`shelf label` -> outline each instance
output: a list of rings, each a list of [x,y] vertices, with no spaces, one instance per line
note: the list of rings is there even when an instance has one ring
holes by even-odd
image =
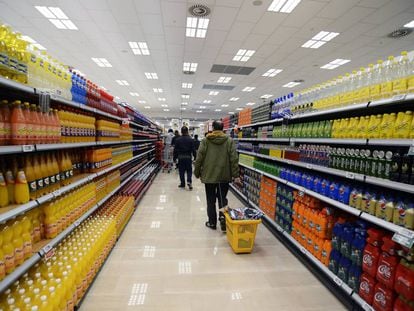
[[[335,276],[333,279],[335,283],[339,286],[342,286],[343,282],[339,277]]]
[[[351,172],[346,172],[346,178],[351,179],[355,179],[355,174]]]
[[[363,302],[365,303],[362,305],[362,308],[366,311],[374,311],[374,310],[367,302]]]
[[[401,95],[396,95],[392,97],[392,100],[395,101],[400,101],[405,99],[406,95],[407,94],[399,94]]]
[[[414,239],[414,231],[409,230],[404,228],[402,228],[399,230],[399,234],[409,238]]]
[[[306,248],[302,247],[300,249],[302,253],[307,254],[307,252]]]
[[[43,257],[45,261],[47,261],[55,255],[55,250],[52,246],[48,244],[49,245],[46,245],[43,249],[44,255]]]
[[[413,141],[411,146],[410,147],[408,151],[408,155],[414,155],[414,141]]]
[[[57,197],[61,195],[61,190],[59,189],[57,190],[56,190],[51,194],[55,197]]]
[[[34,145],[23,145],[22,147],[22,151],[25,152],[30,152],[34,151]]]
[[[408,237],[399,233],[395,233],[392,238],[392,240],[408,248],[411,248],[414,244],[414,237]]]
[[[313,165],[311,164],[306,164],[306,168],[309,169],[313,169]]]

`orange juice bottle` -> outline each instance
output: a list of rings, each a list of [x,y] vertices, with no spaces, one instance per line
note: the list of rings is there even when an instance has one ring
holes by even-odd
[[[24,215],[21,219],[22,229],[23,229],[22,238],[24,243],[23,247],[25,260],[31,257],[33,253],[33,243],[31,233],[32,229],[32,225],[28,217]]]
[[[36,208],[31,211],[30,210],[30,214],[32,229],[32,237],[33,243],[36,243],[40,241],[41,239],[41,233],[40,214],[40,209],[38,208]]]
[[[5,177],[7,186],[9,202],[10,204],[14,204],[15,202],[14,194],[15,182],[15,175],[14,177],[11,161],[8,161],[7,169],[5,172]]]
[[[30,104],[26,102],[22,104],[22,109],[26,124],[26,143],[28,144],[32,144],[34,143],[33,128],[33,124],[31,116],[30,108]]]
[[[13,107],[11,115],[11,144],[14,145],[22,145],[26,144],[27,140],[27,131],[26,122],[22,109],[21,105],[21,101],[16,101],[13,103]]]
[[[40,170],[43,180],[43,189],[42,191],[43,195],[44,195],[50,192],[50,182],[49,173],[47,165],[44,154],[43,154],[39,156],[40,166]]]
[[[59,169],[59,166],[56,158],[56,154],[54,153],[52,153],[51,156],[51,161],[52,165],[53,173],[55,176],[56,188],[57,190],[60,186],[60,181],[61,177]]]
[[[4,139],[3,144],[6,145],[10,144],[11,134],[11,115],[9,107],[9,104],[7,100],[2,100],[0,104],[0,113],[2,117],[3,121],[3,125]]]
[[[0,169],[0,207],[4,207],[8,205],[9,203],[8,190],[5,177],[4,176],[2,171]]]
[[[39,117],[39,113],[35,104],[33,104],[29,107],[31,108],[31,112],[33,123],[34,130],[35,134],[35,142],[36,144],[41,142],[43,137],[41,121]]]
[[[56,180],[54,171],[53,164],[51,156],[51,153],[48,153],[44,155],[47,169],[48,174],[49,178],[50,192],[56,190]]]
[[[14,253],[15,265],[16,267],[20,265],[24,262],[24,251],[23,246],[24,248],[24,242],[22,236],[22,234],[23,230],[21,222],[17,220],[12,224],[13,234],[12,243],[14,247]]]
[[[37,114],[39,122],[40,133],[39,142],[37,143],[43,144],[47,143],[47,130],[46,121],[44,118],[44,116],[39,106],[37,106]]]
[[[34,173],[36,180],[36,197],[39,197],[43,195],[43,190],[44,186],[42,172],[41,174],[41,169],[39,159],[39,155],[33,155],[33,167]]]
[[[15,268],[15,260],[14,247],[12,243],[13,234],[13,230],[10,226],[6,225],[7,226],[4,226],[2,231],[3,239],[3,251],[5,260],[5,264],[6,274],[10,274]]]
[[[6,276],[5,263],[5,261],[3,249],[3,234],[4,233],[0,232],[0,282]]]
[[[24,169],[29,187],[29,191],[30,199],[33,200],[37,198],[37,183],[36,176],[34,168],[32,164],[31,157],[27,156],[25,158],[25,167]]]
[[[15,202],[18,204],[23,204],[29,202],[30,198],[29,187],[22,163],[19,163],[15,181],[14,194]]]
[[[45,237],[49,239],[50,238],[54,238],[58,234],[57,227],[57,221],[55,213],[54,204],[52,201],[43,208],[45,217],[44,219],[45,231]]]

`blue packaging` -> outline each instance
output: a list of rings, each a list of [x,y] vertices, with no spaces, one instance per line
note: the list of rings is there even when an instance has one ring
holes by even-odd
[[[342,231],[340,245],[340,251],[343,256],[349,258],[351,257],[351,245],[354,238],[354,227],[350,226],[344,226],[344,227]]]
[[[280,171],[280,178],[287,180],[286,179],[286,168],[282,167]],[[278,188],[279,190],[279,187]]]
[[[316,192],[320,193],[319,192],[320,187],[321,179],[317,176],[313,178],[312,186],[311,190],[315,192]]]
[[[313,187],[313,177],[312,175],[308,175],[306,179],[306,184],[305,186],[306,188],[311,190]]]
[[[329,262],[328,266],[329,270],[336,274],[338,273],[339,263],[341,259],[341,254],[336,250],[332,250],[330,254]]]
[[[333,228],[332,243],[332,248],[339,251],[340,249],[342,232],[343,232],[344,225],[340,223],[336,223]]]
[[[321,181],[321,185],[319,193],[322,195],[327,196],[329,195],[329,184],[328,180],[324,179]]]
[[[342,257],[339,262],[338,266],[338,270],[337,274],[340,279],[346,283],[348,282],[349,272],[351,266],[351,262],[348,258],[344,257]]]
[[[353,264],[360,267],[362,264],[363,253],[366,243],[366,233],[365,236],[361,234],[356,234],[354,238],[351,243],[351,256],[350,258]]]
[[[338,201],[339,193],[339,187],[337,183],[336,182],[332,182],[329,186],[329,198],[333,199],[337,201]]]
[[[305,173],[303,173],[300,180],[300,184],[301,186],[306,188],[306,184],[307,176],[309,176]]]
[[[361,267],[359,267],[355,265],[351,265],[350,269],[349,267],[348,279],[348,283],[347,281],[348,286],[356,292],[360,291],[359,290],[360,282],[361,273],[362,275]]]
[[[298,185],[302,184],[301,183],[302,174],[298,171],[295,171],[292,177],[292,182]]]
[[[349,203],[350,192],[350,188],[349,185],[343,184],[339,187],[339,191],[338,200],[343,203],[348,205]]]

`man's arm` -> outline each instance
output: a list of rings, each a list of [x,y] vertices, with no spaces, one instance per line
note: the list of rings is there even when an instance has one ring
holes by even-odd
[[[206,143],[205,139],[202,141],[201,142],[197,152],[196,160],[194,166],[194,174],[196,178],[200,178],[201,174],[202,164],[204,161],[204,159],[206,151]]]
[[[230,159],[231,173],[233,178],[238,178],[239,176],[239,172],[238,155],[237,153],[235,144],[233,140],[229,138],[230,140]]]

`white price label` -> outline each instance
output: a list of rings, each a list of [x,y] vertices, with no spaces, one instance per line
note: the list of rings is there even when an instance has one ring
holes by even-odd
[[[74,222],[74,226],[77,227],[80,225],[80,221],[78,220]]]
[[[414,141],[413,143],[410,147],[408,151],[408,155],[414,155]]]
[[[57,190],[56,190],[52,193],[54,197],[57,197],[61,195],[61,190],[59,189]]]
[[[351,172],[346,172],[346,178],[350,179],[354,179],[355,178],[355,174]]]
[[[339,286],[340,286],[344,283],[343,282],[340,278],[336,276],[337,277],[333,277],[335,278],[333,279],[335,283]]]
[[[311,164],[306,164],[306,168],[309,169],[313,169],[313,165]]]
[[[402,235],[399,233],[395,233],[392,238],[392,240],[408,248],[411,248],[414,244],[414,238],[411,238],[404,235]]]
[[[404,228],[401,228],[399,232],[400,234],[412,239],[414,239],[414,231],[409,230]]]
[[[277,225],[276,226],[276,227],[279,232],[283,232],[283,228]]]
[[[397,95],[393,96],[392,100],[395,101],[400,101],[405,99],[406,95],[404,94],[399,94],[401,95]]]
[[[30,152],[34,151],[34,145],[23,145],[22,147],[22,151],[25,152]]]
[[[290,165],[292,164],[292,161],[291,160],[287,160],[286,163]]]
[[[300,249],[302,253],[306,254],[307,252],[306,248],[302,247]]]
[[[52,258],[55,254],[55,249],[51,247],[50,248],[46,253],[45,251],[44,260],[47,261]]]

